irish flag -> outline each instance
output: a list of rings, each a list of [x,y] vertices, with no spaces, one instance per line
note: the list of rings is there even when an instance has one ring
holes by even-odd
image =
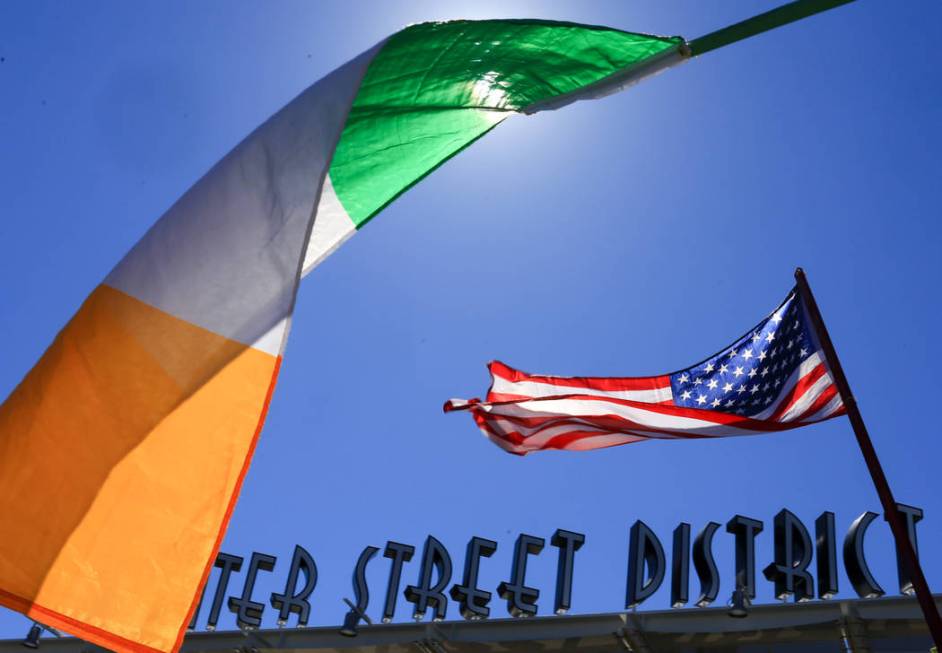
[[[577,100],[603,96],[686,60],[692,52],[683,38],[637,34],[603,27],[530,20],[492,20],[416,24],[400,31],[312,85],[242,141],[187,192],[150,229],[92,293],[0,408],[0,587],[0,604],[112,650],[144,652],[177,650],[217,553],[271,400],[301,278],[408,188],[510,116],[555,109]]]

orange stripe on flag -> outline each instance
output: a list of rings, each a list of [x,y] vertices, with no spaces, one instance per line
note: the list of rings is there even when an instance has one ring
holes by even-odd
[[[277,374],[279,359],[181,320],[108,286],[99,286],[0,409],[0,532],[17,535],[0,539],[0,603],[111,649],[126,651],[168,651],[178,646],[195,603],[194,588],[204,581],[219,545],[258,434]],[[137,601],[143,591],[158,600]]]

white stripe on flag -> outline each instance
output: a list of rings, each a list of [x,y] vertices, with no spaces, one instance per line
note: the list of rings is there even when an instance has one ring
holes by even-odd
[[[604,390],[591,388],[583,386],[573,387],[534,381],[511,381],[501,376],[494,374],[491,392],[502,394],[510,394],[531,397],[545,397],[572,394],[589,395],[636,401],[646,403],[658,403],[672,400],[672,391],[670,385],[655,389],[633,390]]]
[[[481,405],[480,409],[494,414],[525,418],[532,417],[552,417],[561,415],[596,417],[609,415],[625,419],[640,427],[676,431],[682,431],[699,435],[730,435],[730,431],[745,435],[761,432],[734,426],[686,416],[653,411],[640,407],[623,405],[600,399],[571,399],[546,399],[523,401],[506,404]]]
[[[298,274],[315,207],[336,144],[342,132],[350,106],[378,46],[342,66],[298,95],[217,163],[158,220],[104,280],[107,285],[185,321],[273,355],[280,354],[298,283]]]
[[[840,394],[838,394],[833,398],[820,410],[803,420],[804,423],[820,421],[831,415],[842,407],[843,403]]]
[[[302,276],[306,275],[318,265],[356,232],[356,227],[343,206],[335,191],[329,175],[326,175],[311,235],[305,255],[303,266]]]

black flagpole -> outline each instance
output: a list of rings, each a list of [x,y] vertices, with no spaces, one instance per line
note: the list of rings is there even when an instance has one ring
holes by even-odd
[[[895,540],[896,547],[902,558],[904,568],[908,568],[919,603],[937,649],[942,651],[942,620],[922,570],[902,517],[899,511],[859,410],[803,270],[799,267],[795,271],[798,290],[819,340],[832,374],[879,497],[886,517]]]

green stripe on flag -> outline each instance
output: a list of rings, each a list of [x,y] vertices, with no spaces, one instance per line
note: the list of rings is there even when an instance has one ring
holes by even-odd
[[[392,36],[370,64],[354,102],[331,165],[330,177],[340,202],[358,229],[391,201],[508,116],[537,103],[572,94],[684,44],[683,38],[642,35],[601,27],[533,20],[489,20],[425,23],[411,26]]]

